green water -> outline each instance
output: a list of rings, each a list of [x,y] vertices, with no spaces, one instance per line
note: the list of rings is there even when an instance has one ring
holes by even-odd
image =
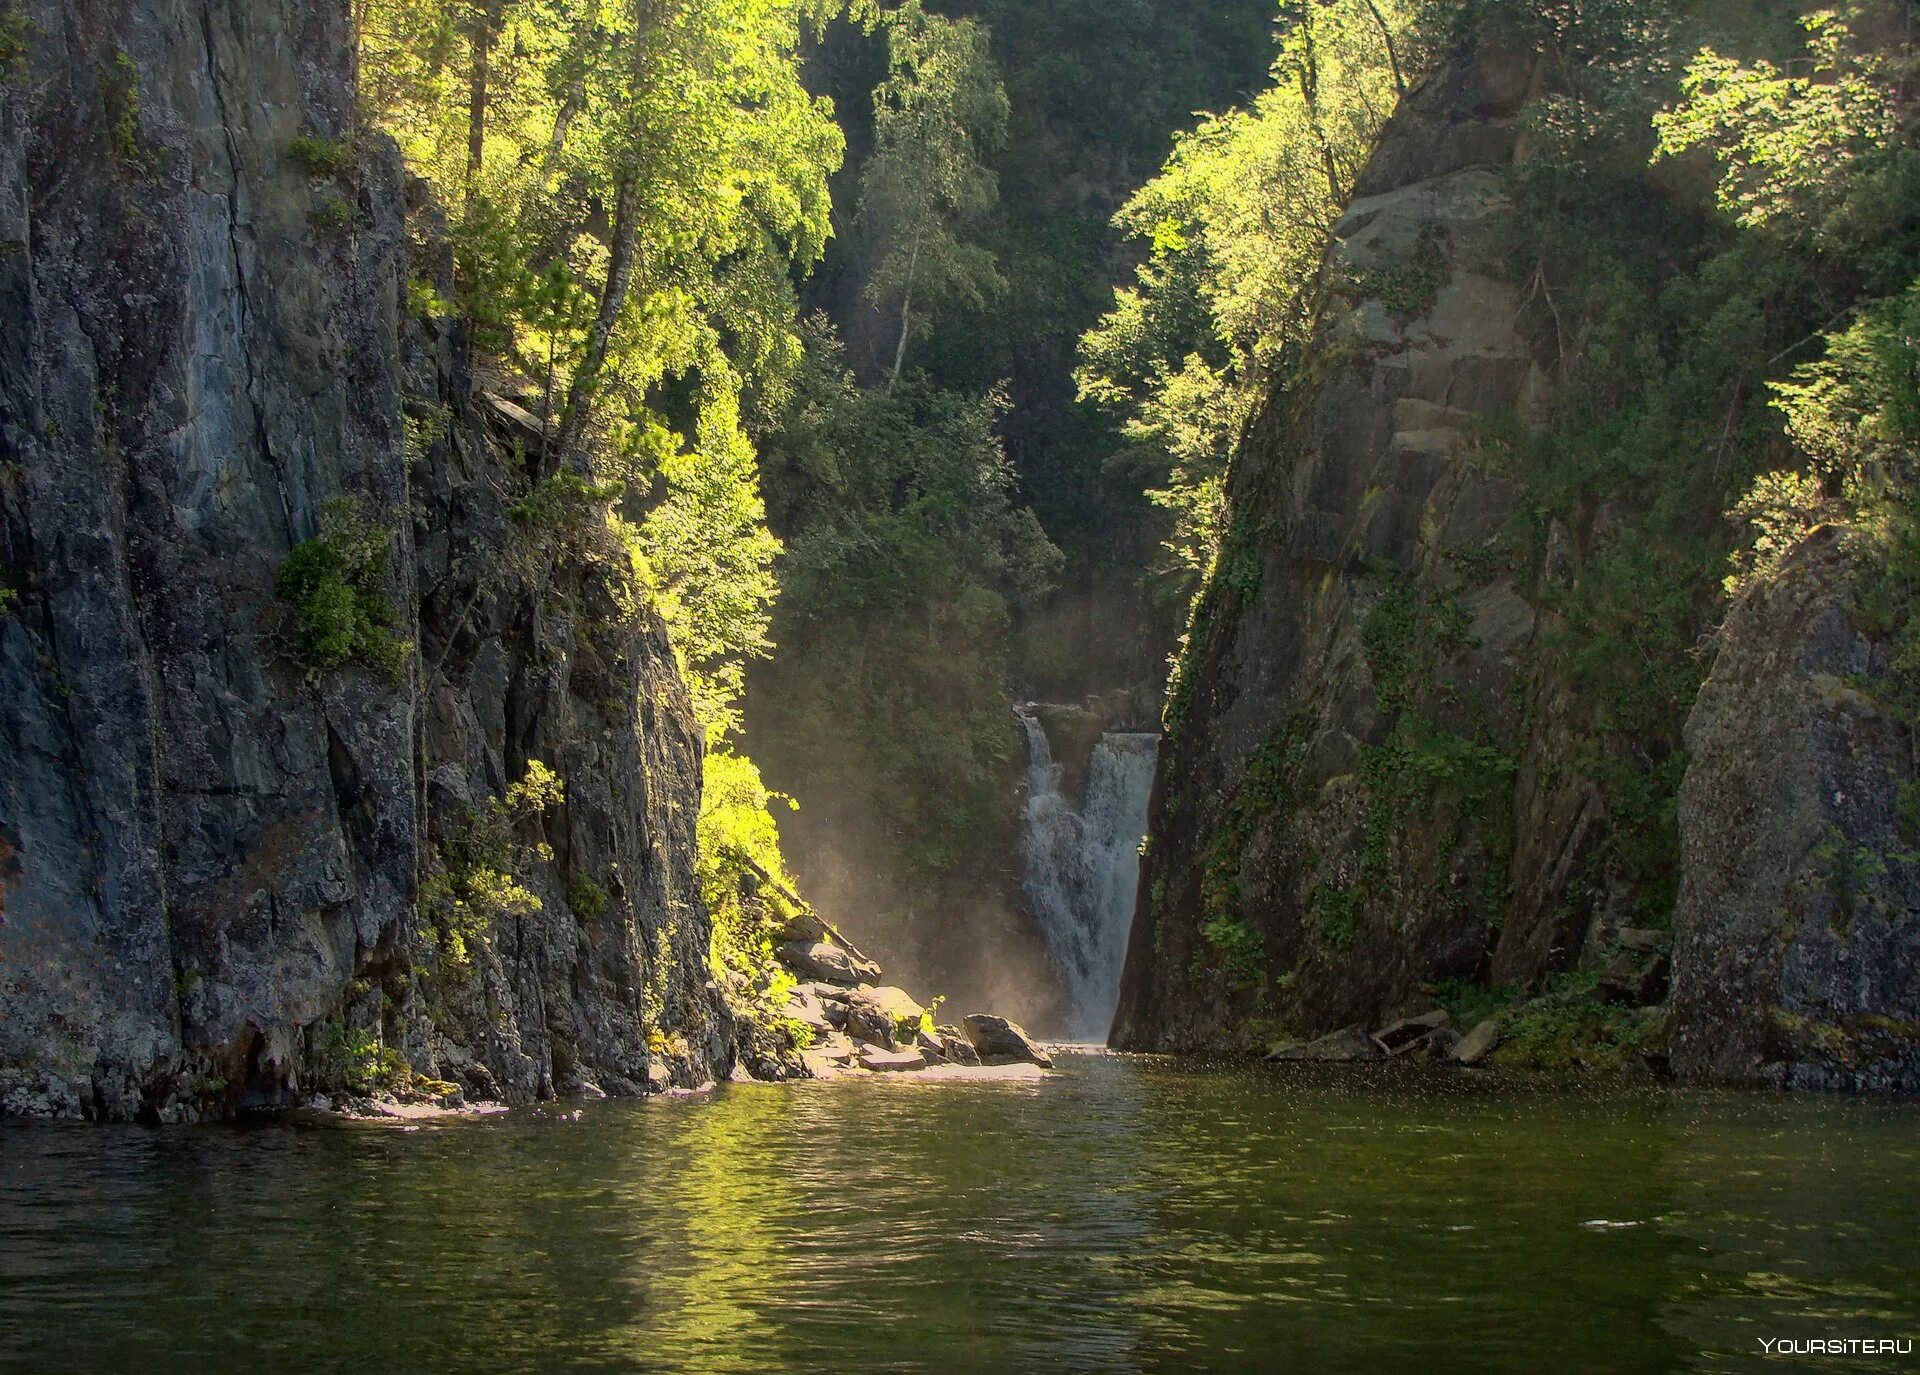
[[[1915,1370],[1920,1357],[1765,1359],[1759,1337],[1920,1337],[1920,1104],[1647,1090],[1532,1091],[1491,1077],[1312,1074],[1082,1056],[1042,1083],[930,1084],[901,1081],[726,1087],[706,1098],[524,1110],[492,1122],[411,1130],[0,1128],[0,1367],[67,1370],[1188,1371],[1548,1372],[1784,1369]]]

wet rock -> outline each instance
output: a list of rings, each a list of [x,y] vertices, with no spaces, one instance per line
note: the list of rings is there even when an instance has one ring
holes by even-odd
[[[776,956],[785,967],[805,979],[848,986],[855,985],[879,977],[881,970],[870,961],[859,960],[842,947],[824,941],[783,943],[776,950]]]
[[[1018,1025],[1005,1018],[988,1014],[970,1014],[962,1020],[966,1037],[984,1065],[1022,1061],[1049,1069],[1052,1064],[1050,1056]]]
[[[1461,1065],[1475,1065],[1481,1063],[1499,1044],[1502,1038],[1501,1026],[1498,1018],[1488,1018],[1478,1023],[1460,1041],[1453,1051],[1453,1059]]]
[[[1314,1061],[1347,1063],[1377,1060],[1384,1057],[1384,1051],[1362,1027],[1355,1024],[1312,1041],[1283,1046],[1266,1057],[1271,1061]]]

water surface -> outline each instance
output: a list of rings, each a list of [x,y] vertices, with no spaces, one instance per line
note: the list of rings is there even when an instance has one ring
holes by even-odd
[[[1920,1104],[1627,1088],[1540,1091],[1482,1075],[1382,1076],[1069,1055],[1044,1083],[930,1084],[905,1081],[726,1086],[707,1098],[522,1110],[492,1122],[405,1130],[0,1128],[0,1366],[54,1370],[1191,1371],[1545,1372],[1787,1369],[1914,1370],[1915,1357],[1767,1361],[1759,1337],[1920,1337]]]

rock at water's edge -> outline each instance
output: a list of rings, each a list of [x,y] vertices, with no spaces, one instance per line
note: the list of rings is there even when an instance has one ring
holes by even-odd
[[[1005,1018],[989,1014],[970,1014],[962,1020],[966,1037],[983,1062],[989,1064],[1011,1061],[1023,1061],[1045,1068],[1052,1067],[1051,1058],[1021,1027]]]

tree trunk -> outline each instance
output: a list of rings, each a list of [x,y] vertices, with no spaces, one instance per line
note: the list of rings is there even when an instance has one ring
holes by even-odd
[[[900,330],[894,359],[887,383],[887,388],[890,393],[896,384],[902,370],[908,341],[913,294],[921,243],[921,235],[917,232],[910,256],[902,301]]]
[[[476,192],[484,155],[490,55],[499,23],[498,9],[500,0],[476,0],[471,44],[472,56],[469,92],[469,119],[466,176],[466,191],[470,200]]]
[[[1373,0],[1366,0],[1367,7],[1382,35],[1395,85],[1397,96],[1404,98],[1407,88],[1393,36],[1389,25]]]
[[[585,354],[574,373],[558,435],[551,435],[542,455],[541,476],[549,476],[571,463],[584,431],[613,332],[619,321],[631,283],[635,261],[638,213],[638,176],[629,167],[619,173],[608,271]]]

